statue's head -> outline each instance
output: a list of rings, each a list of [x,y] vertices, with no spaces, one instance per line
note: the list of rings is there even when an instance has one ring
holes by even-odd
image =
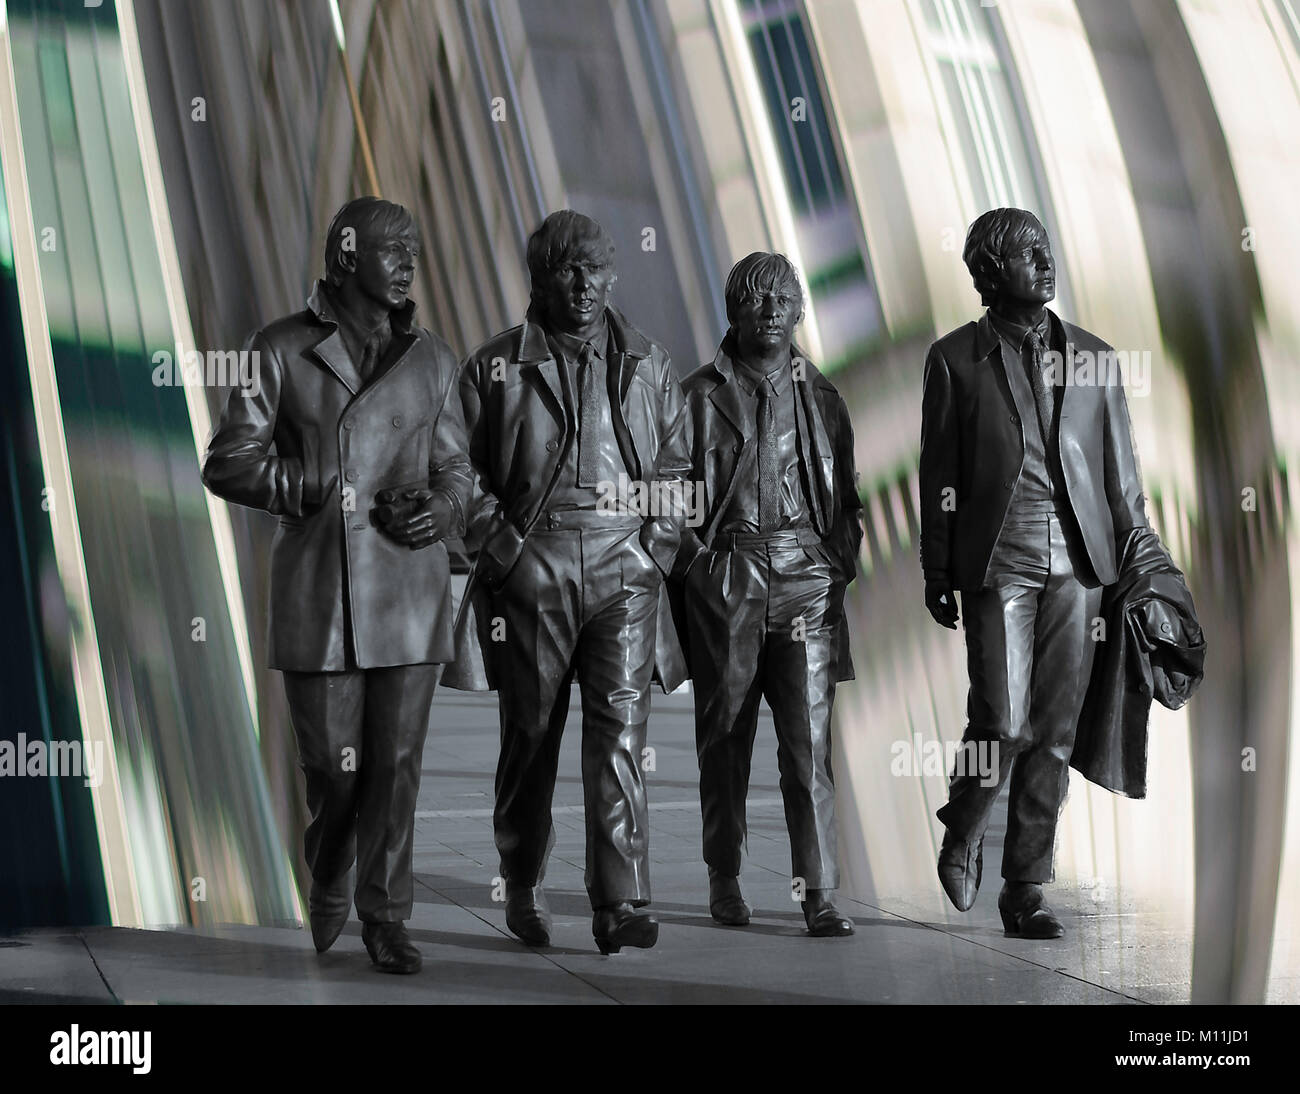
[[[1046,229],[1033,214],[1021,209],[999,208],[984,213],[973,222],[968,231],[962,255],[984,305],[1018,307],[1043,306],[1055,297],[1055,266]]]
[[[602,316],[617,277],[614,267],[614,243],[601,225],[591,218],[570,209],[550,213],[528,240],[526,255],[531,284],[529,318],[561,333],[578,333],[596,322]]]
[[[411,213],[404,206],[368,195],[348,201],[335,215],[327,232],[325,252],[326,282],[338,290],[350,281],[361,295],[394,309],[405,306],[421,247],[419,232]]]
[[[725,286],[725,303],[730,335],[740,358],[765,357],[789,350],[795,326],[803,319],[804,295],[797,271],[787,257],[779,253],[754,252],[739,261],[730,272]]]

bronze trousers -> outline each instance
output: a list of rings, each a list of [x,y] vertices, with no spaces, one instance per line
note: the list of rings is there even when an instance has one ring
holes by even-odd
[[[581,764],[586,822],[586,885],[593,908],[624,901],[640,906],[650,901],[647,801],[642,767],[654,657],[660,572],[638,541],[640,519],[587,511],[560,515],[530,533],[518,560],[493,600],[493,615],[504,621],[504,641],[496,656],[502,679],[499,695],[501,747],[496,776],[495,837],[503,878],[528,887],[542,880],[552,837],[551,808],[562,734],[567,719],[572,681],[577,678],[582,700]]]
[[[411,915],[413,902],[412,864],[414,819],[423,752],[438,669],[434,664],[415,665],[326,673],[284,672],[284,682],[302,769],[306,777],[306,797],[311,819],[305,834],[305,857],[314,880],[328,885],[343,876],[356,861],[355,908],[364,922],[406,921]]]
[[[1068,535],[1061,518],[1048,515],[1007,520],[995,547],[984,589],[962,595],[969,678],[968,721],[962,743],[975,743],[997,766],[992,775],[982,774],[966,761],[976,749],[965,748],[950,781],[948,803],[937,812],[940,820],[956,835],[972,843],[983,835],[1002,785],[1011,780],[1002,874],[1005,879],[1029,882],[1052,881],[1057,821],[1068,790],[1070,755],[1095,652],[1091,627],[1099,613],[1102,593],[1075,535]]]
[[[781,791],[791,847],[793,878],[801,878],[806,889],[837,888],[838,872],[831,751],[831,716],[835,690],[834,653],[836,628],[843,611],[844,584],[834,574],[827,554],[814,535],[792,532],[737,537],[732,550],[713,550],[700,557],[687,573],[684,599],[689,629],[703,823],[704,862],[727,876],[738,876],[747,829],[746,803],[760,697],[766,699],[774,717]]]

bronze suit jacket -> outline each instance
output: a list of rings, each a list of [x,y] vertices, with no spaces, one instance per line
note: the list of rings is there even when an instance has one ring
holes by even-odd
[[[300,671],[339,671],[345,668],[345,630],[350,624],[357,668],[448,662],[453,656],[453,618],[446,547],[441,542],[416,551],[390,540],[374,523],[375,494],[382,488],[424,481],[451,494],[463,515],[472,480],[464,422],[456,390],[457,360],[447,344],[411,321],[414,305],[392,314],[393,343],[379,370],[364,389],[319,284],[306,310],[273,322],[249,338],[248,349],[256,353],[260,390],[253,398],[233,389],[207,449],[203,481],[219,497],[280,516],[272,547],[270,603],[271,668]],[[310,503],[336,475],[338,487],[314,512],[304,512],[304,494]]]
[[[956,590],[977,591],[983,584],[992,552],[1000,533],[1024,458],[1024,428],[1038,428],[1034,402],[1009,383],[1007,368],[1023,368],[1019,361],[1004,361],[1001,341],[986,315],[940,338],[929,350],[924,370],[920,464],[921,565],[926,578],[947,579]],[[1097,579],[1105,586],[1117,580],[1116,538],[1131,528],[1148,526],[1123,387],[1112,368],[1094,368],[1088,381],[1088,362],[1105,361],[1112,348],[1087,331],[1065,322],[1049,311],[1054,344],[1066,344],[1072,362],[1065,367],[1076,382],[1065,384],[1059,407],[1059,457],[1068,499]]]
[[[792,353],[805,363],[804,379],[796,380],[798,440],[812,522],[847,586],[856,578],[858,553],[863,533],[860,518],[862,506],[857,489],[852,424],[846,404],[833,384],[821,374],[797,346]],[[711,547],[736,485],[736,473],[742,448],[757,437],[752,414],[743,411],[728,344],[725,339],[714,360],[701,366],[682,382],[688,408],[692,467],[689,478],[704,497],[696,501],[704,516],[702,527],[685,529],[674,571],[680,579],[698,553]],[[836,680],[853,679],[847,624],[842,618],[836,640]],[[674,605],[676,619],[683,621],[680,605]],[[679,626],[679,637],[684,640],[685,626]]]
[[[485,342],[468,356],[461,370],[460,393],[476,480],[464,538],[468,552],[478,552],[457,623],[457,661],[443,676],[444,685],[473,691],[498,686],[487,640],[478,632],[487,620],[483,590],[498,587],[518,559],[527,537],[545,511],[569,446],[575,442],[576,426],[567,412],[558,367],[541,326],[530,320]],[[614,344],[607,372],[613,426],[629,477],[646,483],[684,480],[690,466],[685,437],[686,419],[683,398],[666,351],[632,326],[617,310],[609,308],[606,317]],[[644,547],[664,573],[670,570],[680,541],[680,515],[646,516],[640,535]],[[662,590],[656,654],[656,677],[668,692],[684,680],[684,661],[675,640]]]

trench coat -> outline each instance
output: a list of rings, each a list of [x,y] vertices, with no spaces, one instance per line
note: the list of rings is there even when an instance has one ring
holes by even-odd
[[[1129,797],[1144,798],[1146,791],[1149,711],[1154,700],[1169,709],[1179,709],[1188,701],[1203,679],[1206,645],[1187,583],[1153,530],[1147,528],[1128,531],[1117,546],[1120,563],[1119,581],[1105,589],[1101,610],[1106,639],[1097,650],[1069,764],[1095,784]]]
[[[357,669],[446,662],[453,658],[453,612],[447,551],[442,541],[415,551],[389,538],[374,520],[375,495],[386,487],[423,483],[448,495],[461,523],[472,484],[465,427],[457,390],[458,362],[445,342],[413,323],[414,304],[392,313],[393,341],[378,371],[364,387],[342,339],[327,297],[318,283],[305,310],[275,321],[252,335],[246,348],[256,355],[257,392],[234,388],[209,443],[203,466],[203,483],[221,498],[279,516],[271,550],[270,609],[270,668],[297,671],[340,671],[346,668],[345,633],[350,628]]]

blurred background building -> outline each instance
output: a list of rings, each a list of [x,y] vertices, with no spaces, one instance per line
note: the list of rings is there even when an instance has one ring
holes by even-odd
[[[1076,781],[1062,828],[1057,871],[1089,892],[1099,920],[1157,907],[1175,936],[1193,938],[1193,999],[1296,999],[1300,985],[1300,749],[1294,748],[1298,538],[1287,471],[1300,449],[1300,295],[1291,269],[1300,246],[1300,12],[1293,0],[457,0],[8,0],[0,61],[0,277],[6,515],[0,538],[0,595],[7,610],[3,735],[103,743],[104,781],[0,779],[0,924],[278,922],[300,916],[295,845],[304,818],[279,678],[263,669],[269,519],[213,501],[199,483],[198,458],[226,392],[215,384],[158,383],[159,354],[237,350],[257,325],[301,307],[321,267],[324,226],[344,199],[374,190],[413,209],[426,238],[415,290],[423,321],[462,351],[521,319],[527,297],[524,240],[548,210],[574,206],[604,222],[618,243],[619,300],[634,322],[666,344],[682,375],[713,354],[725,325],[721,286],[733,261],[757,248],[786,252],[802,270],[810,297],[801,341],[844,393],[853,415],[868,536],[851,602],[859,679],[839,691],[837,755],[845,887],[864,901],[911,900],[922,916],[946,915],[933,871],[945,774],[898,775],[898,748],[959,739],[964,722],[964,646],[925,614],[915,545],[921,366],[929,342],[980,312],[960,251],[967,224],[986,207],[1031,208],[1052,232],[1059,269],[1057,311],[1150,365],[1128,395],[1153,521],[1187,574],[1211,647],[1205,683],[1187,711],[1152,711],[1149,800],[1125,801]],[[1142,961],[1137,936],[1120,961]]]

